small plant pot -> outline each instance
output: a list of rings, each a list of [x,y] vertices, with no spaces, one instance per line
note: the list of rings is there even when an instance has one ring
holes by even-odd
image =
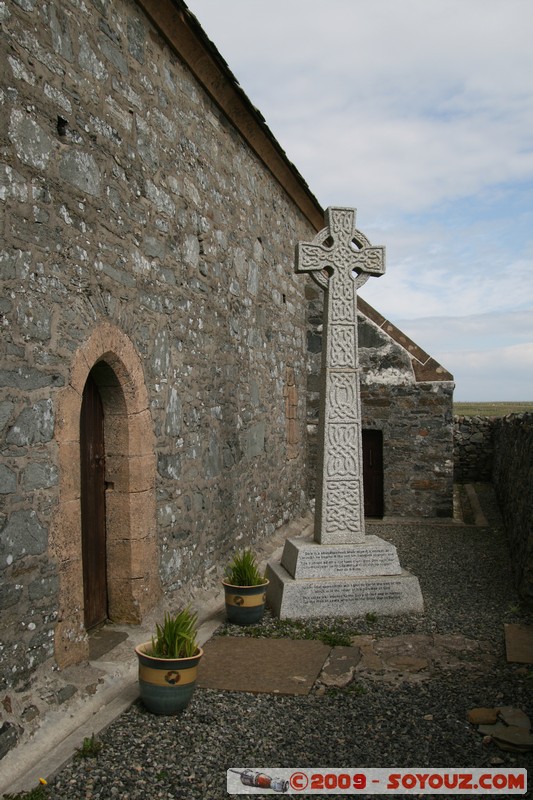
[[[227,618],[229,622],[240,625],[247,625],[254,624],[260,621],[263,615],[266,603],[266,590],[269,582],[267,579],[264,583],[252,586],[236,586],[222,581],[224,587]]]
[[[138,657],[139,671],[139,686],[141,699],[146,708],[153,713],[164,715],[173,715],[179,713],[185,709],[191,699],[196,685],[198,665],[204,651],[200,647],[194,656],[186,658],[170,659],[151,656],[145,652],[151,648],[151,641],[136,646],[135,651]]]

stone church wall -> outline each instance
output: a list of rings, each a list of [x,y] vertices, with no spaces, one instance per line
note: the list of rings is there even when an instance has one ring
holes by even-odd
[[[57,439],[66,419],[58,412],[58,394],[83,380],[93,364],[84,362],[85,342],[108,364],[125,364],[122,352],[129,347],[139,363],[137,378],[147,397],[146,411],[133,396],[129,415],[130,451],[137,417],[143,416],[149,436],[139,443],[141,458],[155,463],[153,486],[138,472],[147,499],[155,505],[158,580],[163,593],[206,579],[234,545],[254,542],[300,512],[305,502],[303,456],[297,445],[305,436],[305,280],[293,274],[294,243],[312,238],[315,231],[132,1],[15,0],[0,5],[2,29],[0,151],[2,357],[0,367],[0,426],[2,438],[0,544],[0,676],[10,684],[23,684],[35,667],[54,654],[54,639],[76,582],[67,568],[72,560],[71,533],[79,524],[75,493],[78,464],[67,455],[77,433]],[[54,531],[53,522],[61,508],[73,527]],[[69,627],[62,638],[82,638],[83,632]],[[137,570],[143,570],[141,529]],[[65,593],[62,612],[58,599],[61,585]],[[67,396],[79,403],[79,388]]]
[[[383,438],[383,500],[385,516],[414,517],[453,517],[453,434],[452,425],[453,383],[446,381],[416,381],[408,352],[360,313],[358,327],[362,428],[381,431]],[[315,492],[317,426],[322,338],[321,320],[322,294],[318,287],[309,284],[305,293],[309,304],[308,361],[308,483],[310,496]]]

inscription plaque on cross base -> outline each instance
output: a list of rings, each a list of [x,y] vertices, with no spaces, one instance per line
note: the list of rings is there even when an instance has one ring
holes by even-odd
[[[355,229],[355,210],[347,208],[329,208],[326,212],[326,227],[309,243],[299,243],[296,255],[296,272],[309,272],[325,293],[318,447],[320,472],[318,476],[315,517],[315,540],[323,544],[360,542],[364,540],[364,502],[363,491],[361,414],[359,391],[357,334],[357,290],[371,276],[380,276],[385,272],[383,247],[373,247],[362,233]]]
[[[396,549],[393,545],[374,535],[367,535],[363,543],[352,545],[325,545],[303,538],[288,538],[285,542],[282,563],[284,568],[296,579],[319,578],[333,578],[378,575],[392,575],[402,573]]]
[[[418,579],[403,569],[399,575],[343,577],[337,579],[323,578],[297,580],[287,576],[283,567],[278,564],[269,564],[267,574],[270,581],[268,600],[275,614],[281,618],[311,618],[345,616],[363,616],[370,612],[382,615],[416,613],[423,611],[423,602]]]

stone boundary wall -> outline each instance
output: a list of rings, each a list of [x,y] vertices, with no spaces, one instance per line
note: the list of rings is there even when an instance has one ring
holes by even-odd
[[[533,604],[533,497],[531,490],[533,467],[533,413],[510,414],[505,417],[454,417],[454,481],[460,483],[486,481],[493,482],[509,540],[518,590],[525,603]]]
[[[470,416],[455,416],[454,417],[454,482],[463,483],[477,481],[489,483],[492,479],[493,457],[493,437],[494,425],[498,418],[493,417]]]
[[[533,497],[532,488],[533,466],[533,413],[512,415],[496,420],[494,426],[494,460],[492,478],[509,539],[518,590],[521,597],[529,606],[533,606]]]

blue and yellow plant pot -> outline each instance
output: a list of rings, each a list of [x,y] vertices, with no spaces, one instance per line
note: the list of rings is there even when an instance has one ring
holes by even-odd
[[[266,601],[266,591],[269,581],[267,580],[260,585],[250,586],[236,586],[222,581],[225,593],[226,612],[228,621],[235,624],[244,625],[254,624],[260,621],[264,612]]]
[[[135,651],[138,657],[139,671],[139,684],[141,700],[147,709],[155,714],[168,715],[176,714],[185,709],[192,697],[196,685],[198,665],[203,653],[203,649],[199,647],[196,655],[187,658],[171,659],[157,658],[146,653],[151,647],[151,641],[136,646]]]

